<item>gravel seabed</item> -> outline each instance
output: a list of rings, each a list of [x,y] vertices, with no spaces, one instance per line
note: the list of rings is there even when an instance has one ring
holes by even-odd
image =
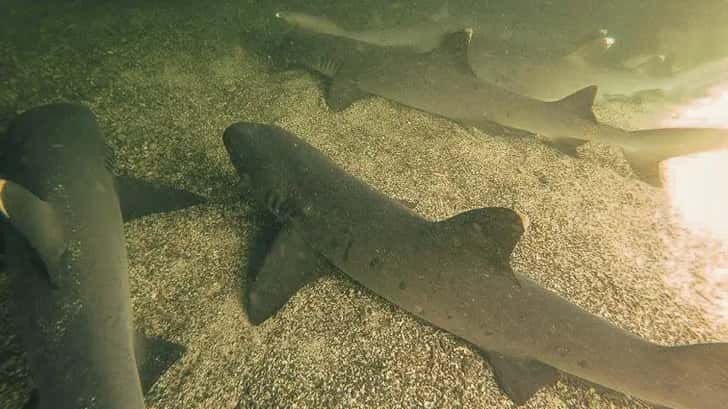
[[[0,104],[4,117],[42,103],[63,100],[79,101],[94,110],[123,172],[172,184],[209,197],[209,204],[172,213],[148,217],[126,224],[132,298],[137,326],[150,333],[184,344],[188,351],[155,385],[148,396],[148,408],[509,408],[514,406],[497,387],[490,366],[465,343],[408,315],[331,268],[329,276],[300,290],[279,314],[257,327],[248,324],[238,297],[246,282],[245,262],[256,225],[252,210],[241,197],[238,181],[221,141],[223,129],[238,120],[272,123],[287,128],[325,153],[343,168],[389,196],[414,203],[414,211],[432,220],[443,219],[474,207],[507,206],[528,217],[528,229],[512,256],[512,266],[552,291],[627,330],[664,345],[728,340],[728,326],[716,324],[715,314],[693,286],[686,289],[668,285],[668,278],[678,272],[694,276],[726,257],[721,245],[683,228],[671,209],[667,193],[636,181],[619,153],[605,146],[584,146],[581,159],[569,158],[532,138],[518,138],[480,132],[375,97],[357,103],[342,113],[333,113],[325,106],[322,80],[304,71],[273,72],[266,57],[241,39],[257,27],[268,27],[271,14],[246,3],[220,2],[218,7],[161,5],[132,7],[56,5],[56,13],[9,4],[0,24],[14,24],[18,31],[0,38],[0,89]],[[21,408],[31,386],[7,314],[9,278],[3,272],[0,276],[0,408]],[[642,408],[651,406],[564,375],[558,385],[541,390],[524,408]],[[625,105],[598,109],[597,114],[606,121],[625,124],[635,108]]]

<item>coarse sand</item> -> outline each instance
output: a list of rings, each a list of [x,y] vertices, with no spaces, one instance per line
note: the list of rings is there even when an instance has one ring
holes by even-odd
[[[117,7],[104,4],[87,8],[64,4],[48,9],[10,4],[0,23],[5,26],[0,37],[0,105],[6,117],[41,103],[63,100],[79,101],[93,109],[114,152],[120,172],[167,183],[207,196],[210,203],[185,210],[143,218],[126,224],[132,298],[136,325],[146,332],[184,344],[188,351],[154,386],[148,396],[148,408],[301,408],[512,408],[512,402],[497,388],[490,365],[464,342],[416,319],[374,295],[333,268],[325,268],[329,276],[302,288],[277,315],[257,327],[248,324],[238,296],[246,283],[245,261],[256,224],[254,212],[244,199],[221,140],[223,129],[238,120],[272,123],[286,128],[318,148],[344,169],[389,196],[412,203],[414,211],[429,219],[442,219],[475,207],[507,206],[528,217],[529,227],[512,256],[512,266],[547,288],[624,329],[665,345],[728,340],[728,327],[716,325],[708,304],[693,292],[666,284],[675,271],[698,274],[717,260],[727,258],[718,245],[683,228],[671,209],[667,193],[637,181],[619,153],[603,146],[584,146],[581,160],[567,157],[535,139],[489,134],[373,97],[336,114],[326,108],[322,80],[304,71],[273,71],[265,53],[255,52],[243,38],[273,15],[244,2],[221,2],[217,7],[189,4],[175,8],[168,4]],[[8,274],[0,273],[0,408],[21,409],[32,385],[7,313],[11,299]],[[557,385],[540,391],[523,408],[642,408],[651,406],[565,375]],[[630,117],[630,106],[600,108],[599,117],[616,122]]]

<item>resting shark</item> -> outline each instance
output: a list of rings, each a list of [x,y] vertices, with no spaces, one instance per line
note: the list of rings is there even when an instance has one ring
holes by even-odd
[[[599,86],[599,96],[601,101],[619,100],[630,100],[648,98],[658,100],[680,101],[704,95],[710,87],[728,80],[728,58],[712,61],[674,73],[666,75],[653,75],[645,70],[595,63],[577,52],[562,57],[546,58],[532,58],[524,56],[504,56],[482,51],[477,47],[473,47],[469,53],[469,62],[475,74],[482,80],[500,86],[518,94],[542,100],[556,100],[576,90],[592,85]]]
[[[463,29],[471,25],[466,23],[461,19],[455,19],[450,17],[445,9],[436,15],[420,24],[390,28],[378,28],[355,31],[343,28],[329,18],[299,12],[287,11],[280,11],[276,13],[276,17],[295,27],[320,33],[354,40],[381,46],[407,46],[421,52],[432,50],[438,46],[442,35]]]
[[[570,155],[576,155],[577,147],[591,140],[620,147],[637,176],[644,181],[656,186],[662,186],[659,163],[668,158],[728,147],[728,129],[699,128],[681,129],[676,128],[629,131],[599,123],[592,110],[597,90],[596,86],[587,87],[556,101],[544,101],[520,95],[479,79],[473,72],[468,60],[468,47],[472,32],[464,30],[445,37],[440,47],[428,53],[418,53],[404,47],[379,47],[351,40],[300,30],[290,32],[281,47],[280,64],[301,65],[332,79],[326,97],[329,106],[335,111],[343,110],[355,101],[370,95],[377,95],[408,106],[453,120],[465,126],[489,129],[495,124],[540,135],[553,146]]]
[[[533,56],[562,55],[576,52],[580,48],[598,38],[606,35],[606,29],[595,30],[576,37],[575,41],[565,39],[563,33],[547,32],[523,26],[515,27],[493,21],[483,24],[471,17],[452,17],[445,6],[437,13],[418,23],[387,28],[376,27],[360,30],[347,29],[326,17],[291,11],[278,11],[275,16],[295,28],[357,41],[377,46],[389,46],[408,47],[418,52],[431,51],[439,46],[443,36],[467,28],[476,28],[478,40],[474,45],[478,48],[477,53],[504,55],[529,55]]]
[[[14,316],[21,341],[38,391],[27,406],[49,409],[76,409],[80,408],[131,409],[144,408],[143,389],[153,383],[155,370],[159,374],[181,354],[182,347],[169,343],[148,345],[134,335],[129,293],[128,266],[122,221],[156,212],[173,210],[201,203],[203,199],[195,194],[112,174],[110,152],[103,140],[94,115],[82,106],[62,103],[40,106],[19,115],[11,124],[7,134],[0,143],[0,209],[7,267],[13,282]]]
[[[223,140],[235,169],[247,184],[251,202],[270,213],[281,227],[248,287],[244,304],[250,321],[257,324],[274,314],[301,287],[318,276],[319,259],[326,260],[366,288],[417,317],[467,341],[487,357],[504,392],[520,405],[540,389],[557,381],[558,370],[648,401],[678,409],[720,409],[728,402],[728,345],[723,343],[666,347],[644,340],[580,308],[511,269],[510,256],[524,230],[520,215],[507,208],[483,208],[471,210],[436,223],[425,219],[342,170],[315,148],[279,127],[238,122],[225,130]]]

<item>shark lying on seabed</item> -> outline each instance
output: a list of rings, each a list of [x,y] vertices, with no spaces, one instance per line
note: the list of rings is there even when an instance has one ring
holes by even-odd
[[[302,65],[331,79],[326,98],[329,107],[335,111],[343,110],[356,101],[371,95],[377,95],[408,106],[453,120],[465,126],[489,129],[495,124],[540,135],[551,145],[570,155],[576,155],[578,146],[593,141],[620,147],[636,175],[642,180],[655,186],[662,186],[659,163],[672,157],[713,150],[728,148],[728,130],[705,128],[672,128],[629,131],[599,123],[592,110],[598,87],[590,86],[556,101],[543,101],[518,94],[479,79],[473,72],[468,60],[468,49],[472,32],[465,30],[444,37],[440,47],[428,53],[417,53],[406,47],[379,47],[357,41],[300,30],[292,30],[284,40],[280,50],[281,65]]]
[[[721,343],[667,347],[655,344],[623,330],[565,300],[510,268],[510,255],[525,229],[518,214],[507,208],[477,208],[439,222],[428,221],[345,172],[312,146],[279,127],[237,122],[224,132],[224,142],[231,160],[245,184],[252,203],[269,212],[281,227],[248,285],[245,305],[248,318],[256,325],[273,315],[298,289],[319,276],[320,260],[326,260],[363,286],[410,313],[469,342],[489,359],[501,388],[518,404],[523,403],[541,388],[556,382],[559,370],[647,401],[679,409],[722,409],[728,400],[728,344]]]
[[[542,100],[556,100],[576,90],[592,85],[597,85],[599,89],[598,97],[600,101],[623,100],[641,100],[673,102],[679,102],[704,95],[712,86],[728,81],[728,58],[712,61],[674,73],[655,75],[646,70],[638,69],[629,69],[622,67],[596,63],[584,57],[580,49],[564,57],[546,58],[531,58],[523,56],[507,56],[484,52],[478,47],[472,47],[469,53],[469,62],[474,72],[481,80],[492,83],[518,94]],[[476,37],[473,42],[479,41]]]
[[[143,393],[167,367],[182,354],[182,346],[148,337],[142,338],[134,334],[129,292],[127,254],[122,222],[152,213],[178,209],[202,203],[203,198],[188,192],[149,183],[130,177],[113,175],[109,149],[104,142],[93,114],[82,106],[67,104],[51,104],[29,110],[16,118],[0,142],[0,216],[7,271],[12,279],[14,302],[13,315],[37,390],[25,408],[58,409],[99,408],[108,409],[141,409],[145,407]]]
[[[354,31],[343,28],[328,18],[302,13],[282,11],[275,15],[294,27],[312,32],[340,37],[378,46],[394,46],[411,47],[418,52],[430,51],[438,46],[443,36],[463,29],[477,27],[469,52],[469,62],[473,71],[480,79],[497,85],[519,94],[542,100],[555,100],[590,85],[597,85],[600,91],[597,97],[601,100],[632,100],[645,98],[677,102],[704,95],[711,86],[728,80],[728,58],[718,59],[674,73],[670,72],[670,64],[657,58],[652,58],[632,69],[603,62],[596,58],[599,54],[598,49],[606,50],[613,44],[614,38],[607,36],[607,29],[596,30],[578,37],[576,41],[560,41],[566,44],[551,44],[552,53],[500,53],[501,43],[511,41],[488,31],[489,27],[483,32],[471,18],[455,18],[444,12],[421,24],[408,25],[385,29],[373,29]],[[536,43],[544,38],[545,33],[531,34],[527,36],[529,42]]]
[[[516,28],[492,21],[480,25],[476,18],[451,16],[446,6],[438,12],[418,23],[387,28],[375,27],[359,30],[346,29],[327,17],[291,11],[278,11],[275,16],[293,27],[317,33],[349,39],[377,46],[387,46],[408,47],[418,52],[428,52],[438,47],[443,36],[463,29],[476,27],[478,34],[478,53],[521,55],[528,49],[530,55],[562,55],[571,53],[597,39],[606,35],[606,29],[593,30],[577,37],[575,41],[566,41],[561,33],[531,29],[521,26]]]
[[[408,46],[420,52],[430,51],[438,46],[441,38],[444,34],[463,29],[473,24],[467,24],[459,19],[454,19],[444,10],[421,24],[387,29],[381,28],[356,31],[345,29],[333,21],[325,17],[290,11],[278,11],[275,16],[293,26],[303,29],[354,40],[381,46]]]

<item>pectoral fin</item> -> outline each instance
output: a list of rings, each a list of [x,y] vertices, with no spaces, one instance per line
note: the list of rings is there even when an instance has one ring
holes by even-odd
[[[327,104],[332,111],[339,112],[345,110],[353,103],[360,99],[365,98],[368,94],[361,90],[355,82],[346,76],[335,75],[329,87],[326,99]]]
[[[573,157],[577,157],[578,153],[577,148],[587,142],[586,140],[574,138],[561,138],[548,141],[547,144],[565,154]]]
[[[558,380],[558,371],[552,367],[537,361],[510,357],[497,353],[489,353],[483,353],[494,369],[496,380],[503,391],[517,405],[522,405],[542,388],[552,385]]]
[[[0,213],[28,242],[44,263],[52,285],[57,285],[67,247],[64,238],[64,232],[61,213],[46,202],[40,199],[34,194],[18,184],[8,180],[0,179]]]
[[[184,346],[153,336],[148,336],[138,332],[135,336],[135,352],[137,365],[142,387],[142,391],[146,394],[156,381],[182,356],[186,349]]]
[[[309,282],[318,278],[320,274],[320,258],[297,232],[289,226],[285,224],[273,240],[267,254],[260,264],[253,281],[249,285],[244,301],[248,318],[254,324],[259,324],[277,312],[295,292]]]
[[[137,218],[151,214],[174,211],[206,202],[204,197],[182,190],[159,184],[155,184],[148,182],[129,176],[116,176],[115,182],[124,221],[128,221]]]

